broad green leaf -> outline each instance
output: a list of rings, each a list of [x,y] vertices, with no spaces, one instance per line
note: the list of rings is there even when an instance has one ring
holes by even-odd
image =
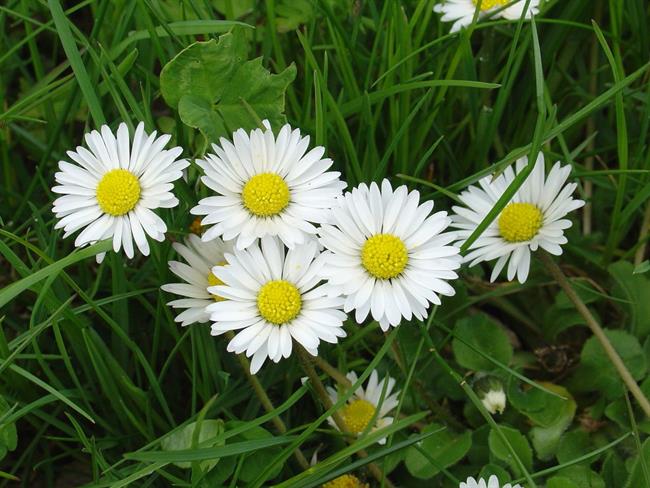
[[[197,422],[193,422],[162,440],[161,444],[161,448],[166,451],[174,451],[191,449],[194,432],[197,426]],[[203,443],[213,438],[214,442],[209,442],[201,447],[212,447],[224,445],[224,441],[218,441],[217,439],[224,430],[223,420],[202,420],[198,438],[198,442]],[[219,459],[206,460],[201,462],[201,468],[204,473],[210,470],[218,463]],[[191,462],[175,462],[174,464],[181,468],[187,469],[191,467]]]
[[[250,455],[246,455],[242,463],[242,467],[239,473],[239,477],[244,483],[249,483],[257,477],[272,461],[280,452],[279,447],[271,447],[258,450]],[[272,438],[273,436],[270,432],[259,426],[257,426],[234,437],[232,442]],[[237,421],[231,421],[226,424],[226,430],[230,430],[245,425],[247,422]],[[282,469],[282,465],[278,464],[275,471],[270,475],[269,479],[275,478]]]
[[[9,451],[14,451],[17,446],[17,432],[15,423],[2,420],[10,411],[10,406],[1,395],[0,397],[0,460],[2,460]]]
[[[562,476],[554,476],[548,480],[547,488],[578,488],[580,487],[576,484],[569,478]]]
[[[456,361],[462,366],[468,369],[479,371],[491,370],[495,368],[494,364],[475,352],[472,348],[468,347],[465,343],[469,343],[475,348],[490,356],[494,359],[504,364],[508,364],[513,354],[512,346],[504,330],[484,314],[477,314],[459,320],[454,329],[455,336],[452,345]]]
[[[625,309],[629,315],[629,319],[628,323],[630,332],[640,340],[646,337],[650,332],[650,290],[650,279],[644,274],[635,274],[634,266],[630,263],[625,261],[620,261],[609,266],[608,270],[615,282],[612,292],[613,296],[622,299],[626,303],[621,303],[621,307]]]
[[[650,260],[647,260],[634,267],[633,274],[642,274],[647,272],[650,271]]]
[[[297,74],[293,64],[279,74],[271,74],[262,64],[262,58],[246,60],[246,42],[240,29],[219,37],[218,41],[197,42],[182,51],[163,68],[160,79],[163,97],[170,106],[177,109],[181,120],[188,126],[199,129],[210,141],[217,142],[220,136],[228,136],[239,127],[248,130],[258,127],[263,119],[268,119],[272,126],[277,126],[285,122],[284,109],[285,90]]]
[[[515,429],[510,427],[500,426],[501,431],[512,447],[514,451],[527,470],[530,470],[532,466],[533,453],[529,443],[525,436]],[[488,443],[491,453],[497,459],[506,462],[516,474],[521,474],[517,463],[510,451],[493,427],[490,432],[488,439]]]
[[[180,98],[185,95],[193,95],[212,100],[217,92],[216,87],[223,85],[246,59],[247,49],[245,40],[236,29],[234,33],[230,33],[220,36],[218,41],[196,42],[184,49],[163,67],[160,75],[161,91],[166,103],[173,108],[177,108]]]
[[[600,474],[604,481],[606,486],[616,486],[617,484],[621,484],[621,480],[627,479],[628,473],[624,462],[619,455],[612,450],[607,455],[603,463]]]
[[[224,15],[231,15],[235,18],[239,18],[252,11],[255,5],[255,0],[213,0],[213,3],[218,11]],[[176,0],[174,3],[178,3]]]
[[[639,455],[637,455],[634,460],[629,478],[625,483],[624,488],[634,488],[650,486],[650,479],[647,478],[644,472],[644,467]],[[642,446],[641,451],[646,467],[650,468],[650,438],[645,440]]]
[[[565,433],[562,437],[556,456],[559,463],[562,464],[570,462],[583,456],[593,450],[589,435],[585,430],[577,429]],[[585,461],[585,463],[590,464],[597,460],[597,458],[591,458]]]
[[[315,15],[315,4],[310,0],[280,0],[276,7],[276,23],[277,31],[282,33],[297,29],[302,24],[308,23]]]
[[[425,454],[421,452],[414,446],[409,447],[405,453],[405,464],[407,469],[414,477],[422,479],[427,479],[432,477],[439,473],[441,469],[447,468],[461,460],[466,454],[471,446],[471,432],[467,431],[459,435],[445,429],[432,435],[417,445]],[[429,430],[436,430],[441,428],[441,425],[434,424],[426,428]]]
[[[606,488],[603,479],[597,473],[586,466],[582,465],[575,465],[561,469],[556,476],[552,477],[549,481],[548,486],[553,487],[561,488],[566,486],[568,488]],[[557,484],[561,482],[565,484]]]
[[[575,384],[574,388],[578,391],[599,391],[608,399],[615,399],[623,394],[624,386],[616,370],[609,360],[596,337],[592,337],[586,341],[581,354],[581,361],[572,380]],[[643,379],[647,369],[647,359],[637,338],[622,330],[605,330],[605,333],[635,380]]]
[[[479,477],[485,479],[485,480],[489,479],[492,475],[496,476],[501,481],[510,479],[510,474],[502,467],[496,464],[489,463],[484,466],[479,473]]]
[[[564,291],[559,291],[556,295],[552,306],[548,307],[544,314],[544,325],[543,332],[545,336],[550,339],[554,339],[559,333],[573,326],[586,326],[584,319],[575,309],[574,305],[568,298]],[[580,286],[574,286],[574,290],[585,304],[593,303],[602,297],[599,293],[591,284],[580,282]],[[594,310],[591,310],[597,320],[598,316]]]
[[[536,412],[534,418],[540,420],[542,425],[533,427],[530,431],[529,435],[538,458],[542,460],[549,460],[557,451],[562,435],[571,423],[574,417],[576,410],[576,402],[567,390],[563,387],[543,382],[543,386],[565,397],[566,401],[553,396],[547,395],[547,411],[552,413],[554,417],[544,414],[547,412]]]

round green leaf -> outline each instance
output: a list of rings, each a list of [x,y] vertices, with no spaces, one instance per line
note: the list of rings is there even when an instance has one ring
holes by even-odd
[[[604,351],[600,343],[596,337],[592,337],[586,341],[581,354],[581,363],[576,374],[576,386],[585,391],[600,391],[609,399],[613,399],[622,395],[624,391],[624,387],[619,375]],[[606,335],[632,375],[634,379],[638,380],[644,377],[647,369],[647,359],[637,338],[622,330],[605,330]]]
[[[408,448],[405,454],[405,464],[408,470],[415,478],[426,479],[433,477],[443,469],[455,464],[463,458],[471,447],[471,433],[468,431],[458,435],[445,429],[433,434],[416,445]],[[442,426],[434,424],[426,430],[434,430],[441,429]]]
[[[454,330],[454,339],[452,343],[453,351],[457,362],[462,366],[468,369],[482,371],[495,369],[495,365],[481,354],[486,355],[503,364],[508,364],[513,354],[512,346],[504,330],[482,313],[458,320]]]
[[[500,426],[500,430],[512,447],[517,456],[527,470],[530,470],[532,466],[533,454],[532,450],[526,437],[517,430],[513,428],[504,426]],[[488,439],[488,443],[492,454],[496,459],[506,462],[514,472],[520,475],[521,471],[516,460],[495,429],[491,429]]]

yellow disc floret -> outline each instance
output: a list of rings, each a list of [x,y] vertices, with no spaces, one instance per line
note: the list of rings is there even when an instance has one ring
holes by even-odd
[[[137,177],[129,171],[125,169],[114,169],[104,174],[97,187],[96,192],[97,201],[102,211],[113,216],[118,216],[125,215],[135,207],[140,198],[141,190],[140,184]]]
[[[196,235],[201,236],[203,232],[202,225],[201,223],[202,219],[201,217],[196,217],[189,226],[188,228],[189,232],[190,232]]]
[[[343,475],[323,484],[321,488],[367,488],[370,486],[366,483],[363,483],[360,479],[353,475],[347,474]]]
[[[209,287],[215,286],[224,285],[224,282],[213,274],[212,269],[209,273],[207,278]],[[216,294],[211,294],[215,301],[222,301],[226,299]],[[226,261],[220,261],[214,266],[222,266],[226,264]]]
[[[528,203],[510,203],[502,212],[498,220],[499,231],[502,237],[509,242],[523,242],[531,240],[537,233],[542,225],[543,221],[543,215],[540,209],[535,205]]]
[[[295,318],[299,313],[301,309],[302,303],[301,295],[296,286],[285,280],[276,280],[265,283],[260,290],[257,299],[257,305],[261,316],[269,322],[277,325],[281,325],[289,322]]]
[[[405,245],[402,240],[395,236],[390,234],[377,234],[367,239],[361,250],[361,258],[364,268],[373,276],[380,279],[388,279],[393,278],[402,273],[408,262],[408,252]]]
[[[513,0],[483,0],[481,3],[481,11],[486,11],[495,8],[501,7],[507,4]],[[478,5],[478,0],[473,0],[474,5]]]
[[[358,434],[364,431],[375,414],[375,406],[371,403],[362,399],[357,399],[341,409],[340,413],[348,429],[351,433]]]
[[[288,185],[280,176],[274,173],[262,173],[254,176],[244,185],[242,193],[242,198],[244,206],[253,214],[260,217],[267,217],[279,214],[288,204],[290,199],[290,194]]]

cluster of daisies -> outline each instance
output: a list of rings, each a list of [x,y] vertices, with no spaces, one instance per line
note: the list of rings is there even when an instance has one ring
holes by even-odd
[[[309,137],[286,125],[275,135],[267,121],[262,129],[235,131],[231,141],[222,138],[211,154],[195,161],[203,173],[201,180],[213,195],[199,201],[190,213],[200,216],[200,231],[172,245],[181,260],[168,262],[171,270],[182,282],[162,285],[163,290],[181,297],[168,303],[181,311],[175,319],[183,325],[210,322],[213,335],[229,334],[228,351],[251,357],[251,373],[256,374],[268,358],[277,363],[299,346],[315,357],[322,341],[334,344],[347,335],[343,325],[350,316],[361,325],[370,317],[385,331],[405,321],[426,319],[430,305],[441,305],[441,297],[455,295],[451,283],[463,261],[473,265],[486,261],[496,261],[490,278],[493,282],[505,268],[508,280],[527,280],[532,252],[540,248],[556,255],[561,254],[565,231],[572,223],[565,216],[585,203],[572,198],[576,183],[567,183],[571,168],[556,163],[547,175],[542,154],[532,163],[523,157],[497,177],[487,176],[458,195],[463,206],[454,206],[452,215],[435,209],[432,200],[422,202],[419,193],[400,186],[394,189],[389,181],[362,183],[348,191],[322,147],[309,148]],[[163,242],[168,227],[154,210],[175,207],[180,202],[173,194],[174,182],[183,177],[190,162],[181,158],[181,147],[165,148],[171,136],[146,133],[141,122],[132,136],[123,122],[115,134],[106,126],[85,136],[86,146],[67,153],[70,161],[60,161],[53,192],[63,195],[56,199],[52,208],[66,237],[80,230],[74,245],[83,246],[110,238],[115,252],[122,250],[131,259],[137,249],[144,255],[150,254],[149,238]],[[392,423],[388,413],[398,405],[392,377],[380,381],[373,371],[366,386],[354,392],[340,413],[351,433],[360,434]],[[529,163],[535,166],[506,207],[461,257],[460,247],[477,228],[515,178]],[[353,384],[357,378],[352,372],[348,378]],[[333,402],[339,393],[330,389]]]
[[[571,198],[577,183],[566,183],[572,168],[556,163],[546,175],[543,155],[539,155],[530,174],[508,204],[461,258],[458,246],[473,233],[517,175],[530,163],[523,157],[497,177],[487,176],[458,195],[464,206],[455,206],[451,217],[444,211],[433,212],[433,201],[421,201],[419,193],[404,186],[393,188],[389,182],[362,184],[344,193],[346,185],[321,146],[309,149],[309,137],[285,124],[276,137],[266,121],[263,129],[235,131],[232,141],[224,139],[196,164],[203,170],[202,182],[214,194],[201,200],[190,212],[201,217],[202,235],[190,234],[183,242],[172,245],[183,261],[169,261],[170,270],[183,282],[162,285],[164,290],[182,297],[168,304],[183,311],[175,319],[183,325],[211,322],[212,335],[234,333],[227,350],[251,357],[251,373],[257,373],[267,358],[275,362],[290,356],[296,343],[315,356],[322,341],[334,344],[347,335],[343,326],[349,314],[360,325],[370,316],[385,331],[405,321],[426,319],[430,304],[440,305],[442,296],[455,295],[451,285],[463,260],[473,266],[484,261],[496,261],[490,278],[493,282],[505,268],[508,280],[527,280],[532,252],[540,248],[558,256],[572,222],[564,217],[585,202]],[[173,207],[180,203],[171,190],[190,162],[180,158],[182,148],[164,149],[171,136],[145,133],[142,122],[131,139],[126,124],[119,124],[116,135],[106,126],[85,136],[87,146],[66,153],[75,164],[61,160],[53,192],[62,194],[52,206],[65,237],[81,229],[74,244],[80,246],[111,238],[115,252],[123,248],[127,257],[134,257],[134,244],[144,256],[150,253],[148,237],[158,241],[165,240],[166,224],[153,210]]]

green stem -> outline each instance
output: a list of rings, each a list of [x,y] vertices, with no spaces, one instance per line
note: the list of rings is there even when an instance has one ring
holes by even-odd
[[[643,393],[609,340],[604,331],[584,303],[573,289],[567,278],[559,267],[547,252],[542,251],[539,256],[549,272],[555,279],[580,314],[585,320],[587,324],[600,343],[611,362],[613,364],[621,378],[644,412],[650,418],[650,403]]]
[[[453,369],[449,365],[440,355],[429,335],[425,331],[422,327],[422,332],[430,347],[430,351],[434,356],[435,359],[440,365],[462,388],[470,400],[479,411],[493,430],[494,430],[517,464],[519,469],[523,474],[528,484],[528,488],[536,488],[536,485],[531,475],[525,467],[514,449],[506,437],[501,430],[500,426],[496,422],[482,404],[481,400],[468,384],[465,379],[461,376]]]
[[[248,380],[260,401],[263,407],[267,413],[275,412],[275,408],[264,388],[256,377],[250,373],[250,362],[244,353],[236,355],[241,366]],[[294,452],[294,456],[302,469],[305,470],[309,469],[310,465],[306,458],[300,449],[296,448]],[[288,430],[285,424],[280,417],[276,416],[270,419],[277,429],[281,434],[285,434]],[[231,340],[234,336],[234,332],[227,332],[226,337]]]
[[[310,382],[324,407],[328,410],[332,408],[333,404],[324,386],[313,365],[313,359],[302,347],[297,345],[298,354],[301,365],[308,377]],[[375,463],[371,463],[367,465],[370,472],[381,484],[382,480],[386,486],[393,488],[394,486],[384,475],[381,469]],[[337,410],[331,414],[334,421],[341,432],[346,435],[346,440],[350,440],[352,435],[348,431],[345,423]],[[368,457],[368,453],[364,450],[360,450],[356,453],[363,458]]]

